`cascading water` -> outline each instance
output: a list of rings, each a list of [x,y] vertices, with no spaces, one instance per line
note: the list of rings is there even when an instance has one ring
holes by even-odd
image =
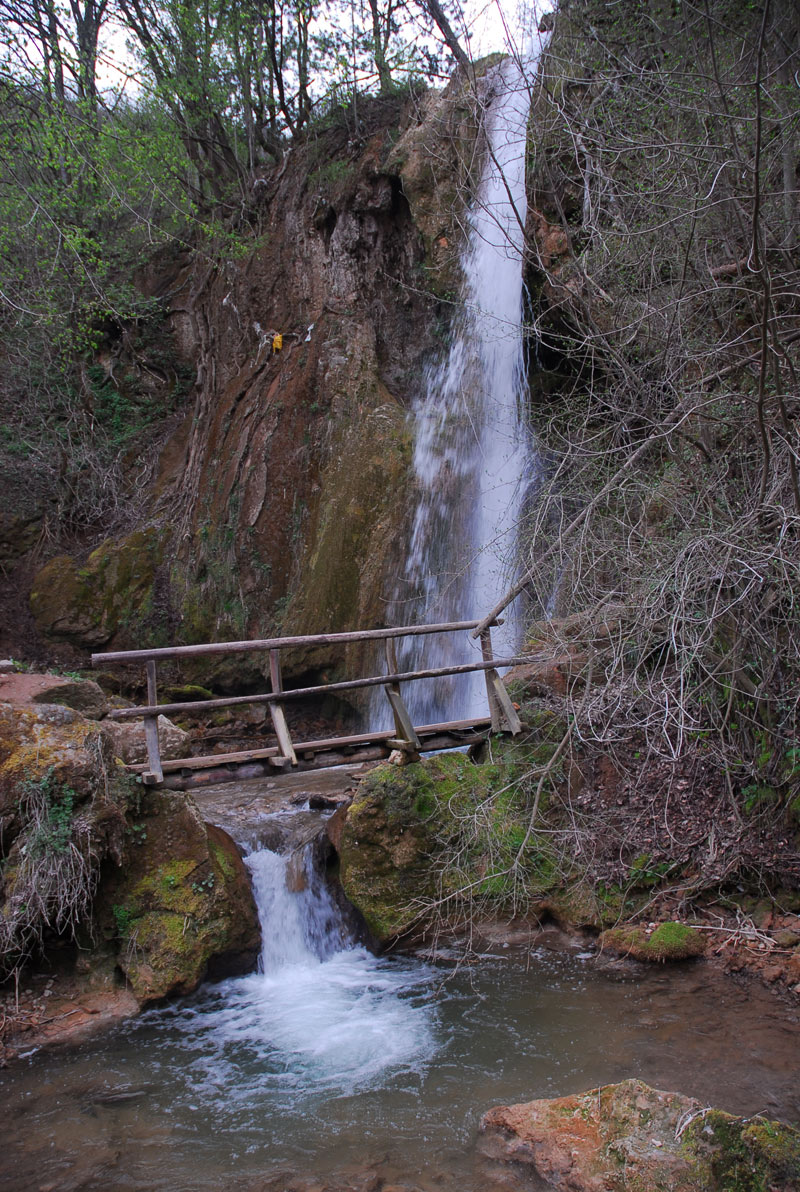
[[[528,77],[535,68],[535,58],[522,65],[508,58],[489,77],[485,120],[486,158],[475,202],[468,215],[468,236],[462,259],[463,282],[460,311],[453,327],[449,352],[427,370],[424,392],[412,412],[416,426],[414,464],[419,492],[404,580],[394,609],[398,622],[459,621],[482,615],[494,605],[514,568],[518,524],[526,491],[535,477],[536,459],[523,413],[526,376],[522,328],[523,306],[522,256],[526,213],[525,170],[526,133],[530,101]],[[484,678],[478,673],[465,680],[416,683],[405,694],[416,723],[485,714]],[[454,655],[455,642],[445,637],[410,642],[401,657],[402,669],[412,669],[423,659],[431,666],[474,660]],[[512,653],[517,639],[512,612],[502,630],[495,630],[495,654]]]
[[[734,1112],[800,1118],[797,1030],[769,1000],[773,994],[727,984],[721,974],[643,974],[629,981],[594,964],[587,953],[568,954],[520,943],[509,950],[483,940],[481,961],[438,969],[414,959],[378,959],[352,944],[325,883],[312,866],[257,848],[248,858],[264,932],[261,972],[200,989],[193,997],[152,1008],[113,1034],[77,1048],[29,1056],[2,1074],[4,1110],[0,1125],[3,1192],[24,1192],[43,1187],[104,1192],[110,1187],[139,1192],[251,1192],[255,1189],[404,1187],[479,1192],[487,1187],[485,1172],[474,1166],[473,1137],[479,1116],[489,1105],[546,1098],[636,1075],[658,1088],[675,1088]],[[730,1049],[729,1038],[746,1017],[748,1047]],[[285,809],[276,814],[286,827],[298,811]],[[258,812],[251,830],[263,831],[265,818]],[[309,839],[305,824],[293,840]]]
[[[262,933],[260,972],[206,988],[195,1002],[177,1008],[170,1025],[181,1030],[183,1050],[196,1056],[188,1068],[198,1090],[208,1078],[224,1090],[232,1103],[252,1101],[256,1089],[285,1101],[286,1110],[296,1108],[294,1098],[316,1088],[348,1093],[424,1063],[435,1050],[431,1010],[414,995],[426,985],[427,973],[423,966],[383,961],[352,942],[339,912],[312,863],[308,848],[300,866],[302,891],[288,889],[286,856],[262,849],[247,856]],[[161,1011],[155,1017],[160,1024],[168,1020]]]

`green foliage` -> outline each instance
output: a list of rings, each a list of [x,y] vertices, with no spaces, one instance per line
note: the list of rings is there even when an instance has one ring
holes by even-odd
[[[215,876],[213,871],[198,881],[192,882],[191,887],[194,893],[199,894],[209,894],[214,890],[215,884]]]
[[[35,857],[42,858],[53,853],[64,853],[69,845],[72,835],[76,793],[71,787],[58,781],[51,768],[39,781],[28,780],[22,784],[22,798],[25,803],[39,803],[43,808],[44,814],[40,817],[28,845]]]
[[[112,910],[117,936],[121,939],[126,939],[131,935],[132,929],[137,917],[136,912],[126,905],[114,904]]]

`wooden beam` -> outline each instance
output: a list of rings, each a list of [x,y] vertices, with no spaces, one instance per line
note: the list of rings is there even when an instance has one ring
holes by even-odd
[[[386,693],[392,708],[395,725],[396,738],[399,743],[398,747],[408,752],[419,752],[422,744],[415,730],[411,717],[401,696],[398,684],[387,684]]]
[[[467,631],[475,628],[480,622],[473,620],[424,625],[403,626],[374,630],[367,630],[255,640],[175,646],[142,650],[121,651],[92,654],[92,666],[99,667],[110,664],[201,656],[219,653],[237,653],[264,652],[274,649],[285,649],[318,645],[333,645],[345,643],[448,632]]]
[[[483,661],[490,663],[491,668],[484,671],[490,717],[493,731],[499,731],[501,726],[501,713],[500,706],[496,698],[493,684],[490,676],[496,672],[496,664],[493,657],[493,653],[490,630],[487,626],[480,635],[480,642]]]
[[[283,708],[278,702],[269,704],[269,708],[274,729],[283,756],[288,759],[292,766],[297,766],[298,760],[291,739]],[[269,655],[271,685],[273,693],[277,694],[283,691],[280,660],[280,653],[278,649],[271,649]]]
[[[225,754],[213,754],[187,758],[163,760],[162,767],[165,773],[188,767],[197,768],[208,768],[235,762],[265,761],[278,756],[278,746],[269,746],[264,748],[239,751]],[[391,729],[348,736],[295,743],[294,747],[296,754],[323,752],[338,749],[356,748],[368,745],[386,745],[389,750],[394,747],[391,743],[395,730]],[[415,730],[422,743],[422,751],[437,747],[428,742],[448,737],[454,740],[467,739],[474,734],[483,735],[490,726],[488,717],[474,720],[461,720],[420,726]],[[148,767],[134,764],[127,767],[132,771],[142,773]]]
[[[109,714],[110,719],[118,720],[133,719],[156,713],[167,715],[199,714],[225,707],[276,702],[349,690],[361,689],[406,681],[475,672],[500,667],[515,666],[544,659],[546,654],[519,656],[445,667],[338,682],[306,688],[291,689],[277,694],[273,692],[259,695],[237,696],[209,700],[112,710]]]
[[[164,785],[172,789],[184,790],[227,782],[274,776],[274,767],[269,760],[236,761],[231,759],[226,761],[221,754],[216,765],[207,767],[196,766],[198,759],[185,759],[179,772],[168,770],[175,763],[165,763],[165,778]],[[364,762],[386,760],[394,747],[390,741],[374,744],[365,744],[347,752],[333,748],[298,759],[297,773],[347,765],[358,765]],[[486,729],[472,733],[446,734],[431,737],[423,741],[421,752],[440,751],[478,743],[485,740]],[[302,752],[297,744],[297,751]]]
[[[513,735],[518,735],[522,730],[522,724],[507,689],[496,671],[488,671],[493,689],[495,698],[500,709],[501,731],[503,727]]]
[[[158,711],[154,714],[147,715],[144,719],[144,726],[149,768],[143,775],[142,779],[145,785],[156,785],[163,782],[163,775],[160,754],[158,731]],[[146,667],[148,704],[152,706],[157,705],[157,693],[156,664],[154,660],[147,660]]]

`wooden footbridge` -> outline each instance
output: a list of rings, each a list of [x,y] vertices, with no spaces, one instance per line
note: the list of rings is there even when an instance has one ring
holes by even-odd
[[[283,770],[302,771],[384,758],[398,750],[408,761],[423,753],[476,745],[491,732],[518,733],[522,726],[497,669],[532,661],[528,656],[497,658],[493,657],[490,626],[486,620],[407,626],[370,630],[93,654],[92,665],[106,669],[111,665],[145,663],[148,704],[110,712],[114,720],[144,719],[148,763],[131,767],[146,785],[188,789],[195,786],[274,774]],[[158,716],[202,716],[217,709],[267,704],[277,744],[230,753],[166,760],[161,757]],[[269,667],[270,691],[260,694],[158,704],[157,663],[214,654],[266,654]],[[383,687],[392,710],[394,729],[308,741],[293,741],[283,707],[293,701],[374,687]],[[372,641],[383,641],[388,673],[306,687],[283,689],[281,652],[293,648],[343,645]],[[461,676],[482,671],[485,676],[489,715],[476,719],[414,725],[399,685],[444,676]],[[428,635],[452,634],[471,630],[480,639],[481,661],[400,673],[395,644],[398,639]]]

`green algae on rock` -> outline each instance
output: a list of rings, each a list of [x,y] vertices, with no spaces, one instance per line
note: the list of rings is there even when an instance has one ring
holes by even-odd
[[[478,766],[461,753],[441,754],[407,766],[382,765],[371,771],[361,783],[342,830],[340,848],[342,885],[348,898],[360,910],[375,937],[384,943],[428,921],[442,907],[444,916],[454,918],[464,906],[477,907],[483,900],[495,909],[519,910],[541,901],[558,884],[558,861],[548,838],[529,829],[535,796],[532,779],[536,746],[497,741],[491,743],[491,759]],[[549,758],[553,747],[546,741],[541,746]]]
[[[164,534],[156,528],[151,527],[136,531],[120,541],[107,540],[91,553],[83,567],[66,554],[58,556],[45,565],[34,578],[30,598],[31,607],[39,631],[47,636],[89,648],[106,645],[114,639],[129,640],[133,645],[156,644],[154,588],[156,573],[164,556]]]
[[[701,934],[690,926],[673,921],[667,921],[650,930],[640,925],[628,925],[609,929],[600,936],[600,945],[620,955],[643,961],[655,962],[680,961],[701,956],[705,950],[705,942]]]
[[[635,1079],[590,1090],[582,1094],[490,1109],[481,1120],[478,1148],[485,1160],[487,1180],[509,1190],[529,1188],[531,1176],[569,1192],[714,1192],[792,1192],[800,1178],[800,1130],[762,1118],[745,1119],[704,1107],[695,1100],[677,1093],[660,1092]]]
[[[123,866],[104,876],[94,903],[99,930],[116,952],[116,962],[141,1004],[193,991],[209,973],[224,975],[244,972],[254,968],[261,936],[247,872],[233,841],[220,829],[204,823],[192,799],[171,791],[149,791],[142,797],[138,812],[128,828]]]

